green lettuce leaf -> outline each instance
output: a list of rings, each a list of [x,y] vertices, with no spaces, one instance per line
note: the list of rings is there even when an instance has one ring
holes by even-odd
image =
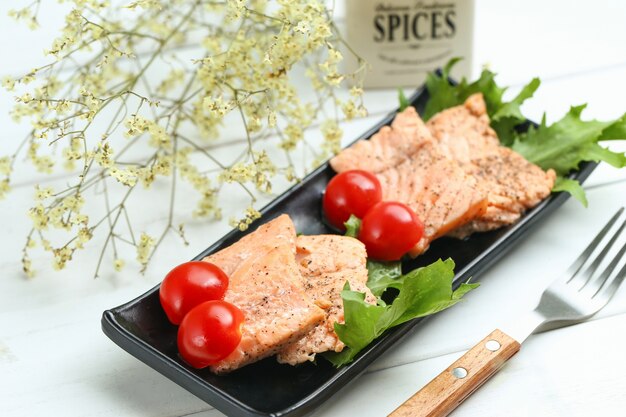
[[[389,329],[413,319],[436,313],[457,303],[463,295],[479,285],[464,283],[454,292],[451,287],[454,274],[454,262],[449,259],[445,261],[440,260],[428,266],[414,270],[405,275],[392,277],[398,273],[398,265],[390,264],[370,264],[370,273],[379,275],[370,280],[377,284],[377,292],[381,294],[387,288],[392,287],[398,289],[398,295],[389,306],[380,300],[375,306],[364,302],[365,295],[351,290],[347,283],[342,292],[345,320],[343,324],[335,323],[335,330],[340,340],[347,345],[341,353],[329,353],[324,356],[337,367],[351,362],[360,351]],[[384,287],[383,282],[389,282],[389,287]]]
[[[398,88],[398,93],[399,107],[398,111],[401,112],[405,110],[406,108],[410,106],[410,102],[409,101],[405,95],[403,90],[400,88]]]
[[[540,81],[538,78],[534,78],[527,85],[523,87],[519,94],[515,98],[509,102],[502,102],[500,96],[500,105],[494,113],[490,115],[490,116],[493,121],[497,121],[509,118],[515,119],[519,122],[523,122],[526,118],[521,112],[520,106],[528,99],[532,97],[540,85]]]
[[[454,277],[454,263],[450,258],[445,261],[439,260],[426,267],[415,269],[402,277],[402,284],[399,288],[399,294],[382,316],[379,324],[384,330],[404,323],[412,319],[422,317],[436,313],[454,305],[460,300],[460,296],[452,291],[452,281]],[[464,284],[457,290],[460,294],[464,294],[469,290],[475,288],[478,284]]]
[[[621,118],[614,121],[602,131],[602,135],[600,136],[599,141],[612,140],[623,140],[626,136],[626,114],[621,117]]]
[[[501,143],[506,146],[510,146],[514,141],[517,135],[516,127],[526,121],[526,117],[521,112],[520,108],[524,101],[532,97],[534,93],[538,88],[540,84],[539,78],[534,78],[530,83],[523,87],[519,94],[515,98],[509,102],[503,103],[493,115],[490,114],[492,127],[496,132]]]
[[[423,113],[421,117],[426,121],[439,112],[446,109],[460,104],[458,86],[451,85],[448,80],[450,71],[455,64],[461,60],[460,58],[452,58],[442,69],[442,76],[430,71],[427,75],[425,83],[430,96]]]
[[[607,137],[613,135],[625,129],[624,117],[614,122],[603,122],[594,120],[584,121],[580,117],[586,105],[571,107],[568,113],[560,120],[550,125],[545,124],[545,117],[538,128],[531,127],[526,133],[519,134],[512,146],[514,150],[522,155],[527,159],[545,169],[553,168],[559,175],[567,175],[571,170],[576,170],[582,161],[604,161],[618,168],[626,166],[626,156],[622,153],[614,152],[600,146],[597,142],[605,137],[603,131],[608,130]]]
[[[335,323],[335,331],[340,340],[347,345],[340,353],[330,352],[324,355],[332,363],[337,367],[351,362],[357,354],[377,337],[380,335],[378,325],[380,318],[387,307],[382,305],[372,305],[364,301],[365,294],[351,290],[347,282],[341,294],[343,300],[344,316],[344,324]]]
[[[552,190],[554,192],[559,192],[563,191],[569,193],[586,207],[588,206],[588,202],[584,190],[579,181],[567,178],[561,177],[557,177],[556,182]]]
[[[394,288],[398,289],[402,284],[402,280],[399,279],[402,275],[401,262],[383,262],[368,260],[367,262],[368,276],[367,286],[375,296],[380,297],[384,293],[387,288]]]

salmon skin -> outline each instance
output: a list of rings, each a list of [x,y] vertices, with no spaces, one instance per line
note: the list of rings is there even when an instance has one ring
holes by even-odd
[[[391,125],[384,127],[367,141],[359,141],[330,160],[330,165],[338,173],[353,169],[361,169],[374,173],[380,181],[383,189],[383,200],[403,202],[412,208],[425,225],[424,236],[408,253],[414,257],[427,250],[431,241],[444,235],[465,237],[476,231],[487,231],[513,223],[528,209],[533,207],[550,194],[556,177],[553,170],[544,171],[512,150],[501,145],[490,124],[482,94],[478,93],[469,97],[464,104],[439,112],[425,125],[413,107],[408,107],[397,115]]]
[[[229,286],[223,299],[235,305],[243,312],[245,317],[242,327],[242,339],[236,349],[223,360],[210,367],[211,372],[223,374],[275,354],[288,345],[303,337],[326,317],[324,310],[317,306],[305,292],[295,254],[296,233],[291,219],[286,215],[281,215],[230,246],[203,259],[220,267],[229,275]]]
[[[368,272],[366,266],[366,253],[364,245],[355,238],[336,235],[318,235],[316,236],[298,236],[296,244],[297,251],[296,259],[307,295],[311,297],[315,304],[325,311],[325,320],[310,331],[303,337],[283,349],[277,356],[278,362],[293,365],[310,361],[314,361],[316,354],[328,351],[341,352],[345,346],[338,338],[334,330],[335,323],[344,323],[343,303],[341,292],[346,282],[349,282],[351,289],[366,294],[365,301],[372,304],[376,304],[376,299],[367,286]]]

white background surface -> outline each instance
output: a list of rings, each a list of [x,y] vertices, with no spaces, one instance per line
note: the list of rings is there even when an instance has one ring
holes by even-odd
[[[99,329],[102,310],[121,304],[151,288],[175,264],[192,257],[229,229],[223,224],[198,224],[190,233],[191,244],[187,249],[172,239],[143,277],[132,266],[115,275],[110,271],[95,281],[91,277],[98,250],[88,250],[64,272],[53,274],[47,258],[33,259],[39,273],[35,280],[25,280],[20,271],[20,250],[30,224],[25,214],[30,204],[37,178],[27,173],[15,180],[15,188],[7,200],[0,202],[0,269],[0,416],[217,416],[221,414],[114,345]],[[590,205],[587,209],[571,200],[524,238],[505,259],[478,278],[483,285],[458,306],[427,321],[411,337],[375,362],[366,374],[334,396],[312,415],[319,416],[380,416],[391,411],[494,328],[532,306],[544,286],[565,267],[617,208],[626,202],[626,174],[601,165],[586,183]],[[500,74],[499,81],[518,87],[534,76],[540,76],[544,84],[525,110],[535,120],[546,110],[549,120],[557,119],[573,104],[589,103],[586,116],[608,120],[626,112],[626,3],[617,0],[592,2],[546,1],[503,2],[477,0],[475,70],[484,62]],[[461,406],[453,416],[621,416],[626,408],[626,288],[622,288],[607,308],[589,322],[532,336],[502,371]],[[38,32],[28,32],[4,16],[14,2],[0,3],[0,75],[17,75],[44,61],[41,53],[63,20],[52,2]],[[354,137],[396,105],[395,91],[377,91],[366,95],[372,117],[345,127],[346,138]],[[7,114],[13,99],[4,91],[0,95],[0,154],[11,152],[29,127],[13,124]]]

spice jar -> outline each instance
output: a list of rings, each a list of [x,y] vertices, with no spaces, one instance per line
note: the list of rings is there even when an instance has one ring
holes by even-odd
[[[442,66],[453,57],[463,57],[462,61],[454,67],[453,77],[470,76],[472,60],[474,14],[474,0],[346,0],[346,40],[353,50],[369,64],[369,71],[365,81],[365,87],[397,87],[416,86],[422,84],[427,72]],[[356,59],[351,64],[356,65]]]

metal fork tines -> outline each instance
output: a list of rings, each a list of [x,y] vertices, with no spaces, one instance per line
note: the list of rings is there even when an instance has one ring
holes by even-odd
[[[622,233],[626,227],[626,220],[623,206],[613,216],[609,221],[566,271],[563,275],[556,279],[542,294],[539,303],[533,312],[524,317],[512,326],[508,333],[521,342],[537,327],[548,322],[556,323],[557,327],[586,319],[596,313],[607,304],[626,277],[626,244],[623,240]]]
[[[626,264],[622,267],[617,274],[613,274],[626,252],[626,242],[621,248],[606,267],[601,271],[597,271],[619,238],[626,225],[626,220],[620,220],[621,215],[624,211],[623,206],[615,214],[581,254],[568,269],[570,276],[566,279],[566,283],[573,286],[586,296],[592,299],[597,298],[604,306],[614,293],[626,275]],[[617,223],[617,230],[611,231]],[[608,280],[613,277],[613,281]]]

